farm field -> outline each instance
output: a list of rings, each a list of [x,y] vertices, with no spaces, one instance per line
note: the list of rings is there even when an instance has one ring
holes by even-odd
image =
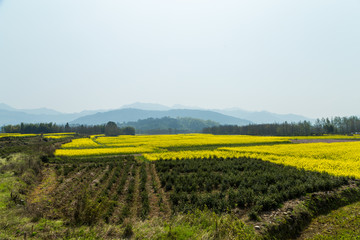
[[[56,150],[55,155],[66,157],[77,157],[81,156],[141,154],[148,160],[172,159],[213,158],[240,158],[245,157],[254,158],[313,171],[324,171],[339,176],[348,176],[360,178],[360,153],[358,150],[360,146],[359,136],[341,136],[337,135],[331,136],[301,137],[268,137],[246,136],[227,136],[204,134],[181,134],[177,135],[135,136],[123,136],[115,137],[95,136],[88,138],[84,138],[76,139],[69,143],[63,145],[61,149]],[[326,141],[330,139],[347,140],[339,142],[315,142],[295,144],[291,141],[300,139]]]
[[[218,213],[224,212],[236,208],[250,208],[253,215],[259,212],[272,210],[278,208],[284,201],[303,196],[307,193],[322,191],[328,191],[341,186],[348,184],[348,179],[335,177],[325,173],[320,173],[301,170],[291,167],[274,164],[260,160],[244,158],[235,158],[217,159],[211,158],[207,159],[168,160],[156,161],[155,165],[161,181],[161,185],[166,191],[170,192],[170,198],[172,205],[174,211],[187,211],[206,207]]]
[[[221,136],[206,134],[189,134],[146,136],[128,136],[108,137],[97,135],[74,139],[75,134],[59,134],[27,136],[9,136],[0,138],[2,148],[0,193],[0,227],[5,230],[0,234],[1,239],[19,239],[25,236],[31,239],[119,239],[123,238],[142,239],[283,239],[307,236],[301,234],[306,225],[315,217],[360,200],[359,161],[359,136],[334,136],[308,137],[302,139],[340,139],[348,141],[328,143],[293,143],[294,137]],[[355,225],[345,223],[338,228],[354,229]],[[6,219],[8,214],[14,217]],[[13,147],[20,144],[21,148]]]
[[[74,133],[47,133],[42,135],[46,138],[53,138],[51,139],[60,138],[64,138],[71,137],[76,134]],[[0,133],[0,138],[5,137],[20,137],[22,138],[27,137],[32,137],[41,135],[39,134],[29,134],[11,133]]]

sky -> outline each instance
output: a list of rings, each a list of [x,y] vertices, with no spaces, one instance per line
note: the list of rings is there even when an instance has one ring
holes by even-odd
[[[19,108],[36,108],[45,107],[65,112],[100,109],[112,109],[135,102],[157,103],[167,105],[181,104],[211,109],[235,107],[253,111],[265,110],[278,113],[292,113],[312,117],[360,115],[360,1],[356,0],[220,0],[11,0],[0,0],[0,102]]]

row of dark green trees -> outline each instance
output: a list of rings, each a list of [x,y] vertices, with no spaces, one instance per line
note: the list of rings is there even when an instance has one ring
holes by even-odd
[[[275,164],[257,159],[243,158],[200,158],[196,159],[166,160],[154,162],[161,184],[165,191],[168,192],[170,201],[174,212],[191,212],[198,208],[202,209],[206,207],[218,213],[225,212],[238,207],[243,209],[252,208],[254,212],[268,211],[278,208],[282,203],[291,199],[298,198],[312,192],[331,190],[340,186],[348,184],[349,179],[342,177],[338,177],[325,173],[307,171],[293,167]]]
[[[350,117],[341,117],[327,118],[317,119],[314,124],[309,121],[305,121],[296,123],[290,123],[286,122],[282,123],[262,124],[253,124],[244,126],[230,125],[216,126],[203,129],[203,133],[219,134],[250,135],[261,135],[284,136],[307,136],[312,135],[335,134],[355,134],[360,132],[360,118],[355,116]]]
[[[282,123],[262,124],[251,124],[246,126],[228,125],[208,127],[203,129],[203,133],[220,134],[224,134],[259,135],[286,136],[304,136],[330,134],[352,134],[360,132],[360,118],[355,116],[350,117],[339,117],[318,119],[313,123],[306,121],[295,123],[290,123],[286,122]],[[50,133],[73,132],[81,134],[103,134],[111,136],[120,135],[135,135],[135,130],[134,126],[130,127],[121,125],[119,128],[115,122],[108,122],[107,124],[97,125],[58,125],[54,123],[23,123],[16,125],[7,125],[2,127],[0,131],[7,133],[33,133],[37,134],[42,133]]]
[[[54,123],[23,123],[16,125],[6,125],[1,128],[2,132],[7,133],[37,134],[46,133],[55,133],[70,132],[74,132],[80,134],[104,134],[109,136],[126,135],[134,135],[136,130],[132,127],[123,127],[119,128],[116,123],[112,122],[108,122],[107,124],[97,125],[76,125],[72,126],[67,123],[66,125],[58,125]]]

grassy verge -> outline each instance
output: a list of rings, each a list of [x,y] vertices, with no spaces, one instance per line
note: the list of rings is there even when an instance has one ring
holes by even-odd
[[[289,214],[283,215],[271,221],[273,222],[267,226],[266,231],[264,235],[266,239],[292,239],[299,236],[301,232],[308,226],[313,219],[320,215],[327,214],[331,211],[358,201],[360,200],[360,189],[358,185],[355,184],[350,187],[344,187],[337,190],[323,193],[314,193],[306,196],[298,206]],[[331,238],[335,240],[339,238]]]
[[[192,213],[186,214],[179,214],[173,217],[168,221],[159,218],[155,218],[148,221],[138,222],[133,226],[134,232],[133,234],[135,239],[175,239],[179,240],[186,239],[244,239],[260,239],[260,236],[256,234],[252,227],[246,225],[234,215],[228,214],[219,215],[207,210],[199,211],[201,210],[197,210]]]
[[[327,215],[323,215],[318,217],[314,219],[307,229],[303,232],[299,239],[358,239],[360,235],[360,201],[352,204],[338,209],[331,212]]]

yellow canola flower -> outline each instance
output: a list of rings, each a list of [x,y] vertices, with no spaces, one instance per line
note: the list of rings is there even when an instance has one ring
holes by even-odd
[[[61,133],[47,133],[42,135],[46,136],[50,136],[65,135],[74,135],[77,133],[73,132],[63,132]]]
[[[73,132],[68,132],[66,133],[53,133],[43,134],[44,138],[58,139],[70,137],[76,134]]]
[[[290,142],[288,137],[266,137],[258,136],[236,135],[222,135],[200,134],[179,134],[175,135],[151,135],[129,136],[105,137],[99,137],[95,140],[99,143],[109,147],[120,146],[148,146],[161,148],[178,147],[208,146],[226,145],[247,144],[258,144],[275,143]]]
[[[238,158],[243,157],[255,158],[280,164],[288,165],[314,171],[325,171],[331,174],[342,176],[353,176],[360,179],[360,142],[309,143],[291,144],[291,139],[325,139],[358,138],[358,136],[344,136],[334,135],[315,137],[265,137],[233,135],[189,134],[180,134],[176,135],[151,135],[129,136],[106,137],[102,135],[95,135],[90,138],[76,139],[69,143],[62,145],[63,149],[57,150],[55,154],[59,156],[76,156],[118,154],[129,154],[142,153],[148,160],[171,159],[202,158],[217,157],[221,158],[234,157]],[[212,146],[216,150],[201,150],[201,147]]]
[[[290,144],[268,145],[245,147],[222,147],[212,151],[185,151],[173,152],[151,153],[144,154],[144,157],[152,161],[163,159],[180,159],[203,158],[216,157],[221,158],[238,158],[245,157],[264,160],[278,164],[288,165],[307,170],[322,172],[324,171],[337,176],[352,176],[360,179],[360,142],[342,142],[340,143],[318,143],[296,144]]]
[[[3,137],[30,137],[37,136],[40,134],[29,134],[13,133],[0,133],[0,138]]]
[[[177,159],[184,159],[203,158],[208,158],[215,157],[219,158],[221,157],[225,158],[230,157],[239,157],[243,155],[241,154],[236,152],[222,151],[216,150],[212,151],[208,150],[201,150],[197,151],[185,151],[171,152],[151,153],[147,153],[142,155],[147,159],[151,161],[154,161],[162,159],[176,160]]]
[[[73,149],[58,149],[55,151],[55,155],[58,156],[76,157],[79,156],[90,156],[109,155],[114,155],[119,154],[117,155],[128,154],[134,154],[148,152],[152,152],[153,150],[152,148],[126,147],[124,148],[103,148]]]
[[[73,142],[67,143],[62,145],[62,148],[66,149],[71,148],[99,148],[104,147],[93,141],[93,138],[78,138],[80,139],[75,139],[71,141]]]
[[[241,157],[245,157],[256,158],[275,163],[287,165],[308,170],[321,172],[323,171],[340,176],[352,176],[360,179],[360,142],[338,142],[336,143],[317,143],[295,144],[249,147],[229,147],[219,148],[219,150],[225,150],[235,154]]]
[[[44,138],[53,139],[60,139],[70,137],[69,135],[55,135],[53,136],[44,136]]]
[[[291,139],[298,139],[298,140],[302,139],[306,140],[319,139],[335,139],[339,140],[343,139],[358,140],[360,139],[360,135],[359,134],[355,134],[353,135],[349,135],[351,136],[345,135],[331,135],[313,136],[304,136],[288,137]]]

